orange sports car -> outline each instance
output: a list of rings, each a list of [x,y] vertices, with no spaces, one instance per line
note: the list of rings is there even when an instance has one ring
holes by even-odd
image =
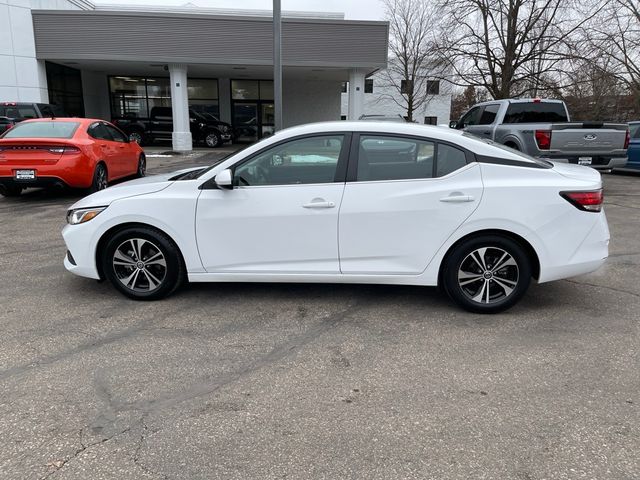
[[[23,189],[33,187],[60,187],[87,188],[93,191],[103,190],[112,181],[124,177],[145,175],[146,163],[144,152],[137,143],[129,141],[127,136],[109,122],[97,119],[73,118],[42,118],[20,122],[0,136],[0,194],[7,196],[18,196]]]

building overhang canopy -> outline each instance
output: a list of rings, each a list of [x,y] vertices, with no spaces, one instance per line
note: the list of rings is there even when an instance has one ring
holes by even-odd
[[[220,15],[150,13],[113,11],[86,11],[32,10],[37,58],[45,60],[128,62],[143,62],[148,65],[155,64],[181,63],[198,65],[263,66],[272,65],[273,51],[272,22],[270,18]],[[369,71],[386,68],[388,40],[388,22],[355,21],[323,19],[286,18],[282,22],[283,65],[287,67],[308,68],[318,67],[342,69],[361,69]]]

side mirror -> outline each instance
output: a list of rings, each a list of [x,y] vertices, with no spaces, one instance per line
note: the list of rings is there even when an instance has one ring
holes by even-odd
[[[449,126],[449,127],[454,129],[458,127],[457,126],[458,122],[456,121],[450,121]]]
[[[231,169],[225,169],[220,172],[216,175],[214,180],[216,185],[221,188],[232,189],[233,187],[233,177]]]

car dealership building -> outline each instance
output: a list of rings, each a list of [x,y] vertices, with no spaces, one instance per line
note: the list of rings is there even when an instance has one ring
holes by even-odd
[[[0,101],[56,103],[72,115],[110,119],[121,117],[147,117],[154,106],[173,106],[173,148],[185,151],[193,147],[185,105],[196,111],[213,114],[255,140],[273,132],[273,31],[270,11],[205,9],[189,5],[176,8],[96,5],[87,0],[0,0]],[[364,112],[364,78],[387,66],[388,24],[383,22],[345,20],[343,14],[284,11],[282,23],[283,89],[283,124],[289,126],[310,122],[340,119],[342,85],[349,82],[347,118],[356,119]]]

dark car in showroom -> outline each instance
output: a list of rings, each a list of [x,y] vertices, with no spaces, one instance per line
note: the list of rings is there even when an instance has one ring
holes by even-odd
[[[114,123],[128,135],[130,141],[134,141],[141,144],[150,144],[157,140],[171,141],[172,137],[173,127],[172,107],[152,107],[149,118],[133,117],[126,116],[112,119]],[[232,141],[232,132],[231,125],[218,119],[212,115],[205,115],[189,108],[190,131],[194,142],[203,143],[209,148],[221,147],[224,143]]]

